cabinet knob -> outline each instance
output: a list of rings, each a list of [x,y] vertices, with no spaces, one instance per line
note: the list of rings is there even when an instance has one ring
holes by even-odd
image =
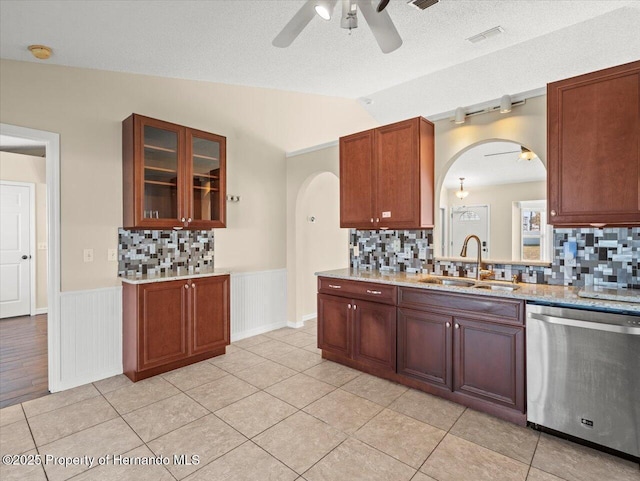
[[[181,222],[185,222],[185,218],[183,216],[181,219]]]
[[[355,310],[357,309],[357,305],[354,304],[353,307],[354,311]]]
[[[195,289],[196,286],[194,282],[193,284],[192,282],[191,287]]]
[[[187,284],[185,284],[184,288],[187,289],[189,289],[189,285]]]
[[[551,216],[556,216],[557,214],[556,210],[551,210],[550,213]]]
[[[370,221],[371,221],[372,224],[374,221],[374,220],[372,217]]]
[[[457,322],[455,325],[455,329],[459,329],[460,327],[460,326]]]
[[[192,219],[190,216],[187,220],[188,224],[189,223],[193,220]]]
[[[450,322],[446,322],[445,324],[446,328],[450,328],[451,325]]]
[[[348,309],[351,309],[351,304],[348,304]]]
[[[376,218],[376,223],[378,223],[379,222],[379,218]]]

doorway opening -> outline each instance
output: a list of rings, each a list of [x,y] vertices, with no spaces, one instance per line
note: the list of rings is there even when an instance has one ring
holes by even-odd
[[[59,390],[59,297],[60,288],[59,271],[59,134],[0,123],[0,227],[2,231],[0,238],[0,365],[3,374],[0,382],[0,407],[16,404]]]

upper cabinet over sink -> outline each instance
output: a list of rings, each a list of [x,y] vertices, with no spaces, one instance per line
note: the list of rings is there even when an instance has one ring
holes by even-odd
[[[178,228],[193,229],[207,229],[225,226],[226,194],[226,137],[134,114],[123,121],[123,226],[129,228],[166,229]]]
[[[640,225],[640,60],[631,63],[548,84],[548,182],[549,222],[557,226],[566,225]]]
[[[433,227],[434,159],[434,125],[423,118],[419,117],[340,138],[340,226],[362,229],[415,229]]]

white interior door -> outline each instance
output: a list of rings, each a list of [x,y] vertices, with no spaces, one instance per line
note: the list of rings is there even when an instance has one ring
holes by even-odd
[[[8,183],[0,183],[0,318],[19,316],[30,314],[30,264],[31,260],[30,243],[30,236],[31,190],[29,185],[19,185]]]
[[[489,235],[489,205],[479,205],[475,206],[471,206],[453,207],[451,214],[451,231],[450,256],[459,258],[463,243],[467,235],[474,234],[478,236],[481,240],[483,245],[482,250],[482,256],[486,259],[489,255],[490,250]],[[477,259],[477,243],[473,241],[468,244],[467,257],[473,260]]]

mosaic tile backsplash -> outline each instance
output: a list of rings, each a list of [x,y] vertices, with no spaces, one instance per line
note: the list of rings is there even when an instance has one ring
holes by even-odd
[[[640,227],[614,228],[554,229],[554,256],[551,267],[496,264],[487,264],[494,271],[496,279],[510,280],[516,274],[521,282],[578,286],[591,285],[600,285],[604,287],[617,287],[640,288]],[[475,262],[438,261],[434,259],[432,230],[421,230],[375,231],[350,229],[350,267],[362,269],[431,273],[441,275],[475,277],[476,269]],[[356,245],[358,254],[354,255]]]
[[[131,230],[119,229],[118,276],[128,276],[142,274],[156,275],[181,268],[185,268],[196,272],[202,268],[214,268],[214,230],[195,231],[183,230]]]

